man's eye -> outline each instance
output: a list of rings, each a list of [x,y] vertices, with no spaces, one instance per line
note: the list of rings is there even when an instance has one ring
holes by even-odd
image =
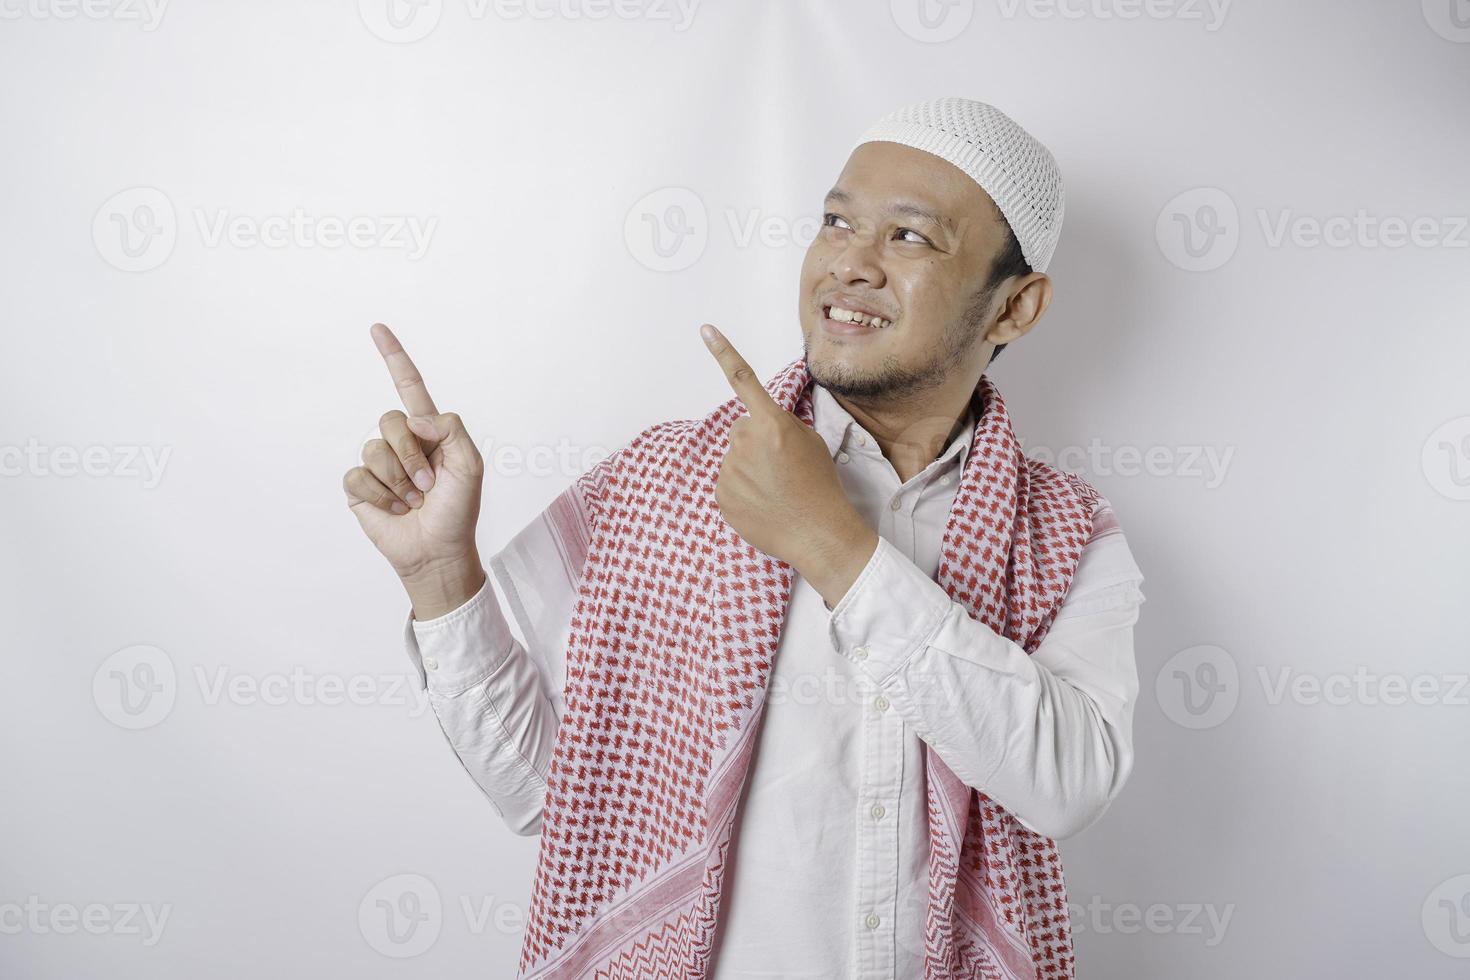
[[[931,244],[927,238],[921,234],[911,229],[901,228],[897,230],[896,235],[910,235],[914,238],[906,240],[921,244]]]
[[[824,214],[823,219],[824,226],[834,227],[833,222],[842,222],[841,227],[849,227],[844,219],[837,215],[829,212]]]

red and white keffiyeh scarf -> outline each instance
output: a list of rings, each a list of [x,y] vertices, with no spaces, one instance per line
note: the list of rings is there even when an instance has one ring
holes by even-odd
[[[704,418],[655,424],[581,477],[543,513],[570,586],[563,711],[549,768],[537,868],[520,962],[520,977],[702,980],[710,964],[726,860],[792,585],[792,568],[746,544],[722,518],[713,493],[730,426],[745,410],[733,397]],[[1048,630],[1071,584],[1099,497],[1083,479],[1024,456],[997,388],[983,375],[972,402],[978,423],[945,531],[936,581],[975,618],[1032,653]],[[1071,978],[1075,974],[1062,868],[1055,842],[1027,829],[984,793],[964,785],[925,744],[930,849],[925,978]],[[811,377],[799,358],[765,385],[779,404],[812,425]],[[527,610],[528,577],[547,569],[507,569],[502,558],[495,569],[523,629],[545,629],[552,617]]]

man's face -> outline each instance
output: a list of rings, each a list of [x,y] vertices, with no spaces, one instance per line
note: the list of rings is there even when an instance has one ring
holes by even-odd
[[[892,397],[936,387],[957,371],[979,375],[994,346],[980,338],[995,316],[996,294],[983,291],[993,260],[1005,242],[1006,224],[989,196],[961,170],[937,156],[895,142],[868,142],[855,148],[825,202],[823,224],[803,263],[800,288],[800,316],[808,368],[816,382],[837,393],[857,397]],[[875,328],[837,321],[829,315],[833,306],[876,313],[891,323]]]

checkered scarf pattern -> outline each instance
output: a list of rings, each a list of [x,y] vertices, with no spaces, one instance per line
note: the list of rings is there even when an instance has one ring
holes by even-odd
[[[720,516],[714,492],[731,425],[745,410],[733,397],[702,418],[655,424],[581,477],[552,507],[581,571],[566,652],[565,705],[549,769],[537,867],[518,974],[522,978],[597,978],[601,980],[703,980],[710,964],[726,862],[792,584],[792,568],[746,544]],[[984,978],[1051,980],[1075,975],[1062,867],[1055,842],[1026,829],[999,804],[961,782],[926,744],[929,892],[926,914],[925,979]],[[973,397],[978,423],[945,531],[936,581],[976,619],[1033,653],[1057,614],[1090,533],[1098,493],[1080,478],[1024,456],[997,388],[983,376]],[[777,403],[811,425],[811,376],[799,358],[765,385]]]

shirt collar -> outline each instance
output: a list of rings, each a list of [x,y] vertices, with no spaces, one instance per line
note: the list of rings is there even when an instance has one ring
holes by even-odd
[[[823,439],[831,455],[835,457],[849,441],[855,446],[859,437],[865,437],[868,444],[876,450],[876,444],[866,431],[823,385],[813,383],[813,427]],[[943,460],[956,457],[961,468],[965,464],[972,444],[976,422],[972,401],[967,407],[963,428],[936,459]]]

